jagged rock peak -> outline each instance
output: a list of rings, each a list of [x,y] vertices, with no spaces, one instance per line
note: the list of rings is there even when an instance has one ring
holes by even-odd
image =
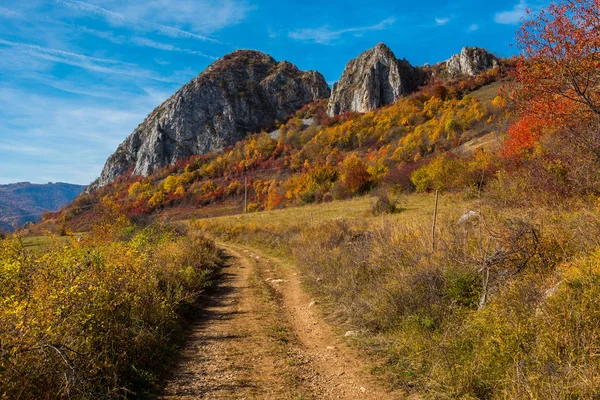
[[[373,48],[366,51],[348,63],[339,81],[334,85],[328,108],[328,112],[331,116],[351,111],[358,112],[367,112],[388,104],[392,103],[403,95],[413,92],[424,81],[424,75],[422,71],[410,65],[409,61],[397,59],[392,51],[383,43],[379,43]]]
[[[251,133],[272,127],[276,121],[281,121],[306,104],[319,99],[329,97],[331,91],[322,75],[314,71],[303,72],[289,62],[278,62],[269,55],[254,50],[238,50],[219,59],[153,111],[118,148],[108,159],[96,186],[103,186],[111,182],[117,177],[128,173],[145,176],[185,158],[221,149],[242,139]]]
[[[464,47],[459,54],[454,55],[446,61],[446,70],[450,76],[475,76],[482,72],[500,65],[497,58],[486,50],[476,47]]]

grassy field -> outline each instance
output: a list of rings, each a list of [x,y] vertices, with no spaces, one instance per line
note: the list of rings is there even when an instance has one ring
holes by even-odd
[[[470,92],[470,96],[477,98],[480,102],[490,102],[495,99],[498,95],[500,90],[507,82],[499,81],[485,86],[471,93]]]
[[[375,369],[391,386],[435,398],[594,398],[600,383],[600,360],[591,356],[600,348],[600,308],[593,305],[600,277],[597,265],[600,228],[600,213],[590,208],[511,208],[495,202],[492,197],[481,200],[466,200],[459,194],[440,195],[435,249],[431,237],[435,194],[413,194],[401,199],[402,212],[374,217],[370,211],[376,199],[369,197],[273,211],[192,221],[192,225],[204,230],[219,240],[240,243],[294,263],[303,277],[305,285],[330,319],[342,328],[362,332],[356,341],[365,351],[374,352],[383,360]],[[457,222],[466,211],[475,211],[479,216],[467,223]]]
[[[62,236],[55,236],[43,235],[27,237],[22,238],[24,248],[30,250],[37,250],[45,248],[52,244],[57,243],[62,243],[66,244],[81,237],[82,238],[86,238],[88,235],[88,233],[77,233],[72,235]]]
[[[371,210],[377,199],[369,195],[348,200],[340,200],[327,203],[315,204],[298,207],[292,207],[278,210],[266,211],[244,214],[239,214],[199,220],[209,224],[217,224],[221,226],[232,226],[241,224],[258,226],[275,225],[282,227],[297,225],[316,224],[332,220],[367,221],[374,224],[381,223],[382,218],[387,221],[424,220],[431,223],[435,204],[435,194],[414,194],[400,198],[399,204],[401,211],[395,214],[387,214],[383,216],[373,216]],[[477,200],[463,200],[460,195],[448,194],[443,194],[439,196],[438,209],[439,217],[460,215],[477,207]]]

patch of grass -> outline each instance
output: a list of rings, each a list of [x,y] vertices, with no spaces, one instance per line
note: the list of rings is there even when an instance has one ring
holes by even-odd
[[[44,235],[24,237],[22,238],[23,246],[29,250],[43,250],[57,243],[64,244],[68,244],[72,242],[72,241],[76,241],[80,238],[84,239],[88,237],[88,233],[79,233],[66,236],[58,236]]]
[[[506,82],[498,81],[484,86],[479,89],[469,93],[469,96],[475,97],[481,102],[490,102],[495,99],[498,95],[500,90],[505,83]]]

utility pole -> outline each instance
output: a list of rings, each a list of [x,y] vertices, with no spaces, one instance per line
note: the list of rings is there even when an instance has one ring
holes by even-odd
[[[436,190],[435,199],[434,215],[433,219],[432,234],[432,251],[435,252],[435,248],[436,244],[435,245],[436,230],[436,226],[437,218],[438,206],[439,192],[440,191]]]
[[[248,213],[247,212],[247,192],[248,194],[247,187],[247,183],[248,181],[247,174],[245,171],[244,180],[244,184],[245,188],[244,189],[244,214]]]

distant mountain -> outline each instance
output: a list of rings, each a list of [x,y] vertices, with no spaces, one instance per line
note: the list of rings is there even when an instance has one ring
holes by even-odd
[[[4,185],[0,185],[0,231],[9,232],[15,228],[20,227],[29,222],[36,222],[45,211],[56,211],[76,198],[85,188],[85,186],[62,183],[34,184],[26,182]]]

